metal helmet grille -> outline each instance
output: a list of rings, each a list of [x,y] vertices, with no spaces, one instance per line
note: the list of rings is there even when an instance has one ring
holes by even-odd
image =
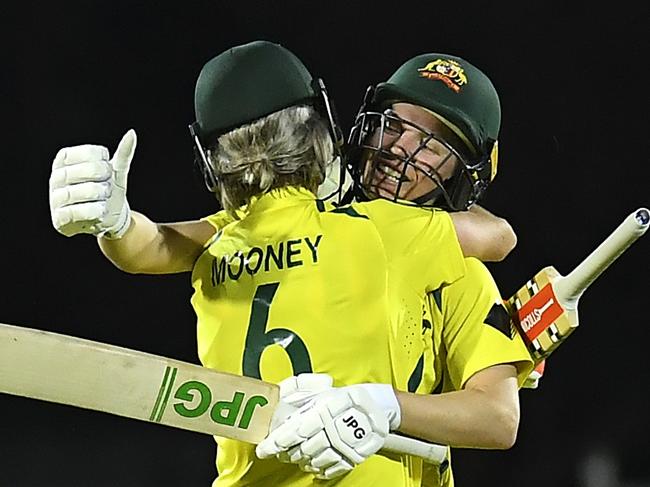
[[[483,164],[474,165],[443,138],[413,123],[398,116],[391,109],[384,112],[363,111],[359,114],[348,140],[353,150],[353,172],[358,195],[365,199],[383,198],[391,201],[412,204],[423,207],[436,207],[455,211],[464,210],[476,201],[487,185],[478,175]],[[408,152],[400,141],[407,130],[417,141],[410,143]]]

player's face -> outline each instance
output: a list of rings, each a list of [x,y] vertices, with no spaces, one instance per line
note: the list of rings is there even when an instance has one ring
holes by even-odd
[[[368,145],[380,149],[372,154],[367,154],[363,177],[365,184],[380,197],[415,201],[429,194],[437,188],[439,184],[452,176],[459,162],[457,156],[445,142],[456,136],[436,117],[421,107],[407,103],[396,103],[384,112],[383,123],[372,130],[369,136]]]

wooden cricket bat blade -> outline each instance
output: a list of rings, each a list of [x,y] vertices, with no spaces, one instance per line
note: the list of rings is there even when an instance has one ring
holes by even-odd
[[[258,443],[267,436],[274,409],[279,401],[279,386],[259,380],[217,371],[197,365],[143,352],[60,334],[0,323],[0,392],[88,409],[192,431],[254,443]],[[447,447],[390,433],[385,444],[385,451],[422,457],[427,462],[439,464],[446,457]]]
[[[201,366],[115,346],[54,333],[4,324],[0,324],[0,392],[64,404],[167,425],[178,428],[251,442],[259,442],[266,436],[274,408],[279,396],[279,389],[275,385],[249,378],[215,371]]]

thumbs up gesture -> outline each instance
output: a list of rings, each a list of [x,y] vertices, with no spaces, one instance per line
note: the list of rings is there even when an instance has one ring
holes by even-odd
[[[53,161],[49,184],[49,198],[52,224],[57,231],[67,237],[83,233],[111,239],[121,238],[129,228],[131,220],[130,210],[126,197],[128,171],[136,148],[137,138],[135,131],[131,129],[123,137],[111,159],[107,147],[95,145],[81,145],[59,149]]]

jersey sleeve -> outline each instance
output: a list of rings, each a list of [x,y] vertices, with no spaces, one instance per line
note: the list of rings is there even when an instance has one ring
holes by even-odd
[[[457,282],[443,288],[435,305],[440,306],[443,316],[443,341],[447,351],[447,367],[454,390],[460,390],[469,378],[483,369],[500,364],[513,364],[517,369],[519,387],[534,368],[533,361],[522,339],[512,324],[503,303],[499,290],[490,273],[483,263],[474,258],[466,258],[466,275]]]
[[[405,276],[414,283],[424,286],[427,292],[437,289],[443,284],[453,282],[462,277],[465,271],[464,257],[450,215],[445,211],[426,208],[422,208],[380,200],[375,200],[355,207],[361,213],[365,213],[373,221],[383,243],[389,267]]]
[[[225,226],[234,221],[234,217],[224,210],[222,210],[214,214],[201,218],[201,221],[205,221],[209,223],[218,231],[224,228]]]

